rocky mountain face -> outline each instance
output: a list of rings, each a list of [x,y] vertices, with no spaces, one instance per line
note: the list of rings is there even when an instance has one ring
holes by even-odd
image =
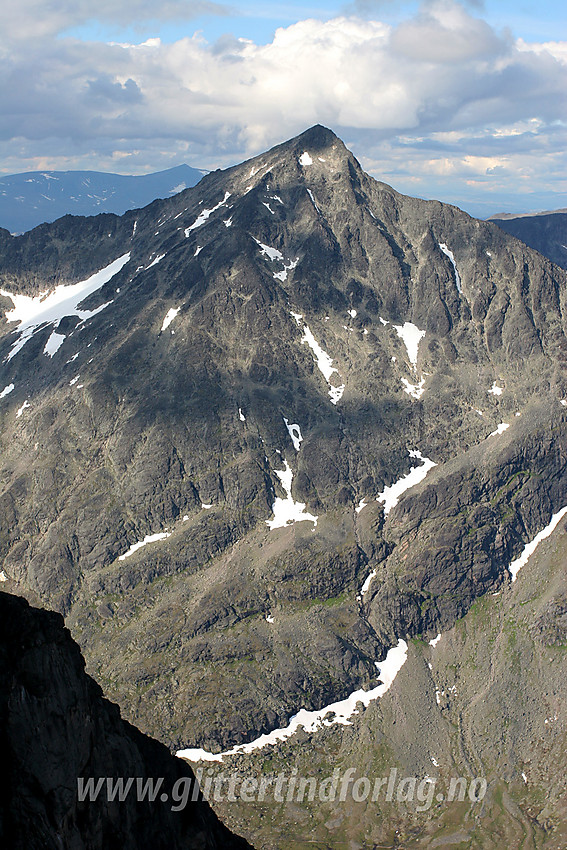
[[[328,726],[309,736],[304,733],[254,753],[224,757],[223,763],[207,766],[216,775],[307,777],[322,781],[338,770],[337,800],[321,800],[319,795],[278,803],[272,795],[243,807],[221,801],[217,806],[232,828],[254,838],[254,845],[261,850],[298,850],[306,845],[321,848],[462,848],[468,850],[517,850],[528,846],[540,850],[561,850],[567,846],[567,782],[564,708],[567,698],[567,523],[563,521],[551,537],[539,546],[514,583],[482,597],[433,645],[419,639],[409,641],[408,658],[388,693],[351,718],[351,726]],[[338,799],[343,779],[355,767],[351,782],[395,777],[393,799],[388,800],[385,786],[377,799]],[[482,799],[448,799],[451,779],[464,778],[469,791],[476,778],[486,779],[488,789]],[[423,783],[421,796],[408,799],[400,790],[412,777]]]
[[[567,502],[567,273],[491,223],[476,220],[454,207],[410,198],[369,177],[332,131],[318,127],[239,166],[207,175],[197,187],[124,216],[68,217],[16,238],[0,230],[0,554],[5,588],[63,613],[87,660],[87,668],[130,720],[169,745],[219,751],[285,726],[300,708],[315,710],[377,684],[377,664],[399,640],[428,640],[461,622],[476,601],[509,586],[509,564]]]
[[[520,216],[494,216],[490,219],[505,231],[515,236],[527,245],[535,249],[561,267],[567,270],[567,211],[557,211],[552,213]]]
[[[145,736],[121,719],[118,707],[104,699],[100,688],[85,672],[83,658],[58,614],[31,608],[26,601],[0,591],[0,733],[3,761],[0,806],[0,843],[3,848],[31,850],[133,848],[149,847],[199,850],[250,847],[221,824],[207,803],[196,795],[181,806],[183,785],[195,782],[193,772],[161,744]],[[162,778],[162,787],[170,800],[137,800],[134,790],[123,799],[108,799],[104,790],[96,800],[79,799],[78,780],[94,779],[97,783],[101,777],[111,779],[135,777],[140,784]],[[177,782],[177,797],[171,799]]]
[[[186,165],[182,165],[162,171],[138,176],[91,171],[50,171],[21,173],[0,178],[0,226],[14,233],[23,233],[45,222],[51,222],[67,214],[87,216],[106,212],[120,215],[130,209],[144,207],[157,198],[166,198],[198,183],[206,172]]]

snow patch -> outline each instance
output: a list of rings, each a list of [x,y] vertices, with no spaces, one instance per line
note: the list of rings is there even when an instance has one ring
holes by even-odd
[[[313,205],[318,213],[322,213],[316,201],[315,200],[313,193],[308,187],[307,190]]]
[[[239,406],[238,410],[239,414],[239,418],[242,422],[246,421],[246,418],[242,411],[242,410]]]
[[[373,569],[368,576],[364,582],[361,588],[361,596],[364,596],[367,592],[373,579],[377,573],[376,569]]]
[[[500,423],[497,427],[495,431],[491,432],[488,436],[489,437],[502,434],[503,433],[510,427],[508,423]]]
[[[351,318],[355,318],[357,315],[357,310],[355,309],[351,309],[347,311]]]
[[[420,329],[414,324],[410,322],[405,322],[403,326],[394,325],[395,330],[404,343],[408,354],[409,361],[415,369],[417,363],[418,349],[420,341],[425,335],[425,331]]]
[[[344,393],[345,385],[335,386],[330,383],[331,375],[339,370],[332,366],[333,360],[321,347],[314,337],[311,331],[307,325],[303,322],[303,335],[301,340],[302,344],[307,343],[313,352],[316,364],[323,375],[329,387],[329,395],[332,403],[336,405]],[[296,321],[299,327],[301,327],[303,316],[292,311],[291,314]]]
[[[440,632],[437,636],[429,641],[429,645],[433,647],[435,647],[441,638],[441,634]]]
[[[299,451],[301,442],[304,440],[301,434],[300,426],[297,424],[290,424],[287,418],[283,417],[283,419],[296,451]]]
[[[7,321],[19,323],[15,331],[18,335],[7,358],[9,362],[41,327],[51,324],[57,328],[60,321],[66,316],[77,316],[83,322],[105,309],[112,302],[108,302],[93,310],[78,310],[79,304],[113,278],[130,259],[129,251],[84,281],[74,284],[57,286],[53,291],[33,296],[14,294],[0,289],[0,294],[11,299],[14,305],[13,309],[5,313]]]
[[[15,386],[12,382],[11,384],[7,385],[0,393],[0,400],[8,395],[14,390]]]
[[[425,457],[418,451],[413,451],[409,450],[409,456],[423,461],[422,466],[412,467],[408,473],[390,486],[386,487],[382,493],[375,500],[384,504],[384,514],[387,515],[398,503],[403,493],[412,487],[420,483],[431,469],[438,464]]]
[[[410,383],[406,378],[401,378],[401,381],[404,386],[404,391],[408,394],[414,398],[419,399],[422,395],[424,391],[425,377],[422,377],[418,384],[415,385]]]
[[[29,400],[25,400],[22,405],[18,410],[16,413],[16,418],[20,418],[23,413],[26,409],[30,408],[31,406],[28,401]]]
[[[119,556],[118,560],[122,561],[129,557],[140,549],[151,543],[165,539],[171,536],[171,533],[165,532],[150,535],[146,535],[142,541],[132,544],[127,552]]]
[[[290,738],[302,727],[308,735],[314,733],[323,726],[330,726],[337,724],[345,726],[352,725],[351,718],[360,713],[357,705],[361,702],[365,709],[370,703],[382,697],[390,688],[407,658],[408,644],[400,638],[397,645],[389,650],[383,662],[375,662],[379,672],[380,685],[368,691],[359,689],[343,700],[331,704],[317,711],[302,709],[292,717],[287,727],[274,730],[246,744],[238,745],[229,750],[219,754],[213,754],[202,749],[188,749],[177,751],[176,756],[194,761],[215,761],[222,762],[224,756],[229,756],[241,753],[248,753]]]
[[[53,331],[48,339],[44,348],[43,352],[46,356],[50,356],[52,358],[62,345],[66,338],[65,334],[60,334],[55,331]]]
[[[283,262],[284,258],[283,254],[279,250],[262,243],[253,237],[255,241],[261,249],[262,256],[267,256],[271,261],[278,260]]]
[[[157,256],[156,257],[146,268],[146,270],[147,270],[156,265],[167,255],[165,253]]]
[[[181,308],[170,308],[167,313],[163,321],[160,333],[161,332],[164,332],[171,324],[178,314]]]
[[[453,267],[455,275],[456,285],[458,292],[462,294],[462,289],[460,276],[456,265],[453,253],[449,250],[448,246],[444,243],[438,243],[441,250],[449,259]]]
[[[306,503],[295,502],[291,494],[293,474],[288,462],[284,460],[284,470],[274,470],[280,480],[283,488],[286,493],[286,499],[276,497],[272,507],[274,519],[265,521],[271,530],[278,528],[287,526],[296,522],[307,520],[313,522],[315,527],[317,525],[318,517],[305,512]]]
[[[308,152],[303,152],[301,156],[299,158],[299,163],[303,166],[308,166],[312,164],[313,162],[312,158]]]
[[[231,195],[229,192],[225,192],[224,199],[211,209],[204,209],[192,225],[185,229],[185,236],[188,237],[190,232],[203,225],[214,212],[226,204],[226,202]]]
[[[510,563],[508,568],[513,582],[516,580],[519,570],[526,564],[530,557],[536,549],[540,542],[550,536],[560,521],[567,513],[567,506],[553,515],[548,525],[543,530],[539,532],[533,540],[525,546],[523,551],[520,556]]]
[[[269,623],[274,623],[274,617],[271,615],[267,614],[265,618],[265,620]]]
[[[503,388],[498,385],[496,381],[495,380],[492,386],[488,391],[489,394],[494,394],[492,395],[498,396],[502,395],[503,392]]]
[[[357,507],[356,506],[355,511],[358,515],[363,509],[363,508],[367,506],[367,504],[365,498],[362,498],[359,503]]]
[[[299,261],[299,258],[296,259],[288,263],[284,263],[284,269],[281,271],[273,274],[274,279],[281,280],[279,281],[284,282],[287,278],[288,271],[293,270],[297,265]]]

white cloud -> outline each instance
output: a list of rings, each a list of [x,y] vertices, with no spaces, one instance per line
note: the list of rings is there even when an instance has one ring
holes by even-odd
[[[166,44],[154,38],[137,45],[85,43],[67,38],[45,39],[30,52],[23,43],[13,42],[0,70],[0,110],[4,116],[0,152],[8,169],[11,154],[50,157],[51,167],[109,167],[122,157],[121,170],[165,167],[181,160],[212,168],[252,155],[319,122],[336,130],[367,166],[376,163],[377,177],[407,180],[422,174],[427,185],[427,174],[449,179],[509,180],[510,190],[518,167],[532,182],[532,189],[539,189],[551,174],[541,156],[557,157],[551,171],[565,169],[567,46],[560,42],[530,45],[499,32],[455,2],[427,2],[418,14],[395,27],[354,16],[326,20],[305,20],[277,30],[272,41],[264,45],[227,36],[210,46],[199,34]],[[172,0],[152,8],[148,0],[138,0],[131,16],[187,15],[200,4]],[[57,6],[66,21],[87,15],[87,2],[68,3]],[[106,0],[96,14],[118,20],[125,13]],[[67,152],[81,151],[82,159],[69,166]],[[25,0],[28,15],[37,0]]]

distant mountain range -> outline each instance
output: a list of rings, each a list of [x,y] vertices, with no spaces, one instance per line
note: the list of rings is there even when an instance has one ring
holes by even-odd
[[[561,267],[567,270],[567,209],[561,209],[555,211],[532,214],[514,215],[503,213],[491,216],[490,220],[510,234],[517,237],[527,245],[535,249]]]
[[[184,164],[166,170],[145,175],[135,176],[93,171],[54,171],[28,172],[7,176],[0,179],[0,226],[14,233],[21,233],[29,230],[44,222],[51,222],[67,214],[90,216],[102,213],[112,213],[120,215],[130,209],[142,208],[157,198],[166,198],[197,184],[207,172]]]

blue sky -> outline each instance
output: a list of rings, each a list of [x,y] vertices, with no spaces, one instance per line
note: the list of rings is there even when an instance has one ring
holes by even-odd
[[[4,58],[0,70],[0,171],[92,169],[142,174],[182,163],[211,169],[239,162],[320,122],[332,128],[354,152],[368,172],[406,193],[450,201],[479,216],[502,210],[519,211],[567,207],[567,18],[563,3],[501,0],[344,0],[313,0],[309,3],[194,0],[54,0],[5,0],[0,9],[0,46]]]
[[[165,42],[170,43],[200,30],[207,41],[212,42],[227,33],[263,44],[270,42],[276,29],[310,17],[324,20],[357,11],[357,4],[327,0],[313,0],[309,3],[249,2],[226,5],[226,14],[204,14],[187,21],[170,23],[157,21],[110,27],[94,22],[70,29],[66,32],[86,39],[94,38],[109,41],[134,41],[142,35],[159,37]],[[567,40],[567,15],[564,2],[549,0],[542,2],[503,0],[485,0],[467,4],[473,13],[482,17],[498,28],[510,28],[515,35],[529,41]],[[415,0],[411,2],[385,1],[365,4],[358,7],[364,17],[377,18],[391,24],[396,24],[418,11],[420,3]]]

